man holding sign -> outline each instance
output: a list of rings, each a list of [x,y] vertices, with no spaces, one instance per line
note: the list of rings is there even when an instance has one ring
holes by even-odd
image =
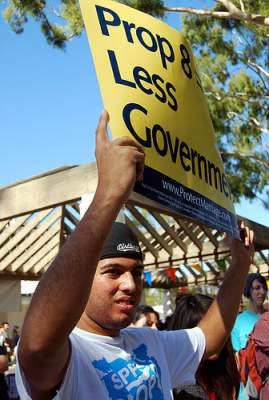
[[[198,327],[188,330],[164,332],[145,328],[127,328],[132,320],[142,292],[143,258],[137,239],[124,224],[114,222],[119,211],[128,198],[135,182],[143,179],[145,153],[139,145],[127,136],[111,141],[107,135],[108,114],[103,112],[97,129],[96,144],[96,156],[98,171],[98,186],[93,200],[86,213],[41,280],[34,295],[25,320],[18,349],[18,363],[16,381],[21,399],[98,400],[134,400],[145,399],[172,400],[172,388],[194,382],[194,376],[201,359],[217,353],[221,348],[233,325],[253,251],[253,232],[242,225],[242,241],[234,238],[231,245],[232,260],[230,268],[215,300]]]

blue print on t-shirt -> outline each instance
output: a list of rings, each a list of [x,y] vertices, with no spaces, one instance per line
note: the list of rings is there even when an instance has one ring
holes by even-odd
[[[155,358],[148,356],[146,346],[143,344],[133,351],[133,352],[128,360],[118,358],[109,363],[105,358],[93,361],[93,365],[96,369],[105,385],[109,395],[109,399],[114,400],[163,400],[163,392],[161,384],[161,372],[159,367]]]

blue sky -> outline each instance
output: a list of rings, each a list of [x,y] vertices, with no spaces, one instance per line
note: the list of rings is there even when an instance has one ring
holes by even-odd
[[[0,19],[0,133],[1,137],[0,178],[0,186],[4,186],[22,179],[26,178],[66,165],[72,165],[86,163],[94,160],[94,139],[96,124],[102,108],[102,104],[93,63],[85,33],[79,38],[73,39],[68,45],[65,51],[56,50],[49,46],[39,31],[39,26],[31,22],[25,26],[25,32],[19,36],[12,32],[9,26]],[[236,212],[263,224],[269,226],[269,214],[257,203],[250,203],[243,202],[241,206],[236,206]],[[167,21],[175,27],[178,27],[179,16],[175,13]],[[201,1],[196,3],[201,6]]]

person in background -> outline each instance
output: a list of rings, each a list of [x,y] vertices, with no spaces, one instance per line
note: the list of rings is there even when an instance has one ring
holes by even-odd
[[[5,347],[4,345],[0,345],[0,399],[3,400],[9,400],[8,395],[8,389],[7,384],[5,378],[4,372],[8,370],[8,365],[9,365],[6,348]]]
[[[248,308],[237,316],[234,326],[231,333],[232,345],[239,363],[237,354],[240,350],[246,346],[248,339],[249,334],[251,333],[256,323],[260,317],[266,310],[264,303],[266,299],[268,289],[266,280],[261,274],[257,273],[250,273],[247,277],[243,293],[245,297],[249,300]],[[238,400],[248,400],[244,392],[243,387],[241,384],[240,392]],[[239,370],[241,366],[238,364]]]
[[[0,325],[0,345],[1,347],[4,343],[6,339],[6,335],[4,330],[4,326],[1,322]]]
[[[14,325],[12,332],[11,343],[12,343],[12,347],[14,348],[16,347],[19,340],[20,335],[19,334],[19,327],[18,325]]]
[[[262,386],[260,392],[260,400],[269,400],[269,311],[263,313],[260,319],[256,323],[252,334],[252,338],[255,344],[255,359],[257,370],[262,381]],[[247,394],[251,397],[251,392]]]
[[[132,323],[131,326],[136,327],[144,327],[146,326],[155,329],[159,329],[160,325],[160,323],[159,314],[155,311],[153,307],[146,305],[139,305],[137,309]]]
[[[266,310],[264,303],[266,299],[268,289],[266,280],[263,276],[258,273],[251,273],[248,274],[243,294],[249,301],[248,308],[237,316],[234,326],[231,333],[232,343],[234,350],[237,352],[246,345],[248,338],[249,333],[253,330],[255,324],[261,316]]]
[[[196,374],[196,379],[197,385],[183,388],[178,388],[174,390],[174,400],[184,400],[188,398],[198,399],[219,400],[235,400],[239,391],[240,381],[240,377],[229,337],[224,346],[219,353],[212,356],[207,359],[202,360]],[[195,327],[203,317],[214,300],[209,296],[201,294],[179,294],[176,300],[176,307],[168,325],[168,330],[186,329]],[[187,394],[192,397],[186,397]]]
[[[9,339],[9,331],[10,327],[8,322],[7,321],[3,321],[5,322],[2,322],[6,338],[7,339]]]

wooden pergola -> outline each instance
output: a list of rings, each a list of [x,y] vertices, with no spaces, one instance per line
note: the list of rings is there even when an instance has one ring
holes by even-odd
[[[45,173],[0,189],[0,279],[38,280],[49,266],[59,249],[76,226],[80,217],[80,204],[83,194],[95,192],[97,183],[97,171],[95,163],[77,166],[65,167]],[[160,287],[167,288],[175,286],[198,285],[209,283],[217,284],[222,279],[224,272],[230,261],[230,256],[228,240],[222,232],[200,225],[195,222],[181,218],[170,210],[133,192],[124,210],[126,222],[138,237],[145,256],[145,271],[151,272],[152,280],[152,287]],[[268,276],[269,264],[268,250],[269,246],[269,228],[249,220],[247,222],[255,232],[255,255],[252,269]],[[168,268],[171,276],[167,273]]]

